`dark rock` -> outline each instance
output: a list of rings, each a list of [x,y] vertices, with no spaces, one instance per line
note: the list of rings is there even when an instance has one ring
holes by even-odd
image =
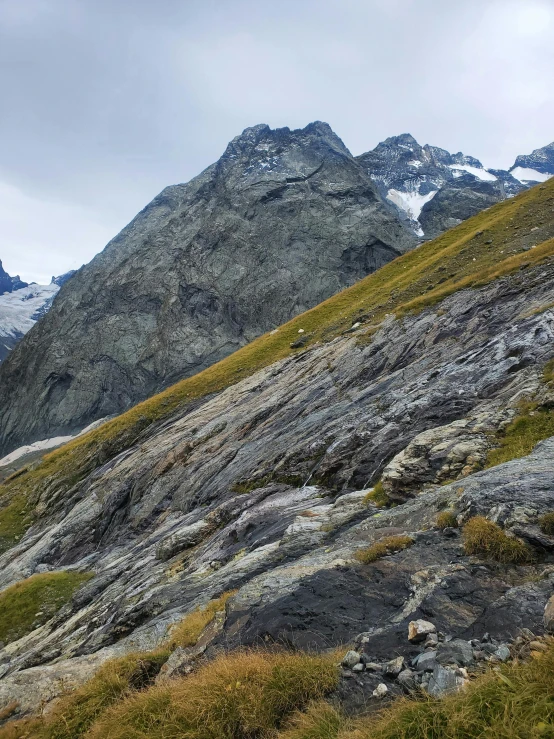
[[[455,663],[461,666],[466,666],[473,663],[473,650],[470,643],[461,639],[454,639],[438,646],[436,658],[439,664],[443,665]]]
[[[427,688],[430,695],[437,698],[456,692],[462,688],[466,682],[462,675],[456,670],[442,665],[437,665],[434,669]]]

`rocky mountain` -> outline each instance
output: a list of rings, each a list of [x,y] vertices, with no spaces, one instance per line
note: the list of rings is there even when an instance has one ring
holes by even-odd
[[[331,699],[348,713],[382,706],[383,697],[422,688],[438,696],[465,683],[469,672],[508,660],[523,633],[535,652],[548,648],[534,637],[550,627],[554,588],[554,435],[554,183],[553,179],[489,209],[433,241],[418,247],[326,302],[237,351],[217,366],[183,381],[17,475],[0,487],[0,605],[8,614],[21,593],[33,593],[27,616],[0,622],[0,706],[12,718],[41,710],[62,691],[81,685],[109,658],[135,655],[143,672],[131,672],[125,694],[157,682],[147,712],[169,706],[168,684],[178,687],[238,647],[284,645],[323,653],[337,645],[351,644]],[[12,736],[82,736],[109,708],[109,702],[86,714],[79,694],[79,732],[42,734],[40,723]],[[145,716],[131,699],[116,716],[125,726]],[[240,696],[241,678],[228,666],[226,694]],[[90,736],[149,736],[147,729],[113,734],[99,724]],[[168,631],[178,623],[186,637],[168,641]],[[187,617],[207,626],[194,631]]]
[[[529,155],[522,155],[517,157],[514,165],[510,171],[512,175],[525,183],[530,183],[543,182],[554,176],[554,142],[544,147],[535,150]]]
[[[2,262],[0,259],[0,295],[12,292],[28,286],[28,283],[23,282],[18,275],[12,278],[3,268]]]
[[[314,123],[301,130],[271,129],[264,124],[248,129],[230,143],[220,160],[187,184],[166,188],[96,257],[63,286],[51,310],[3,362],[0,371],[0,456],[25,443],[48,437],[71,434],[96,419],[119,412],[170,383],[204,369],[254,338],[318,303],[412,247],[416,240],[378,193],[372,181],[327,124]]]
[[[19,277],[9,278],[12,288],[0,296],[0,363],[4,360],[20,340],[51,307],[60,287],[75,272],[69,272],[59,277],[53,277],[50,285],[29,284],[20,281]]]
[[[446,150],[430,145],[421,146],[409,133],[386,139],[373,150],[356,157],[379,188],[381,195],[396,207],[400,216],[414,231],[419,237],[432,238],[491,205],[516,194],[532,184],[544,181],[554,174],[554,144],[534,151],[530,156],[519,156],[510,171],[484,168],[479,160],[461,153],[451,154]]]

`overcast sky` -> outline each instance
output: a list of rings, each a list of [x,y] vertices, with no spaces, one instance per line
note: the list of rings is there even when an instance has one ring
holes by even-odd
[[[43,282],[87,261],[166,185],[189,180],[221,155],[228,141],[247,127],[258,123],[299,128],[316,119],[327,121],[355,155],[367,151],[386,137],[409,131],[420,141],[479,157],[486,166],[509,167],[518,153],[527,153],[554,140],[554,0],[155,0],[0,0],[0,256],[8,273]]]

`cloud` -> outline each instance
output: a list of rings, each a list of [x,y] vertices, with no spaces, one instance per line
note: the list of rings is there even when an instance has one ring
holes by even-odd
[[[27,195],[15,187],[0,181],[0,219],[2,238],[2,259],[4,268],[11,275],[19,273],[22,279],[43,284],[50,284],[51,277],[79,267],[100,251],[114,234],[114,225],[102,223],[98,215],[76,205],[59,202],[50,202]]]
[[[158,0],[0,0],[0,88],[2,95],[0,178],[8,189],[19,192],[19,212],[50,213],[47,229],[15,230],[0,203],[0,258],[7,262],[6,245],[10,245],[14,271],[32,270],[31,263],[41,251],[42,276],[49,258],[48,275],[84,261],[166,185],[189,180],[221,155],[228,141],[247,127],[259,123],[296,128],[316,119],[328,121],[354,154],[366,151],[388,136],[410,131],[419,141],[474,155],[490,166],[510,166],[518,153],[526,153],[553,140],[554,100],[551,81],[554,75],[553,0],[466,0],[460,4],[435,0],[247,0]]]

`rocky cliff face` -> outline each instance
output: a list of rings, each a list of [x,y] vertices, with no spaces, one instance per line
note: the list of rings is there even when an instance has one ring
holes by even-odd
[[[535,150],[529,155],[522,155],[517,157],[515,163],[510,171],[512,175],[525,183],[530,183],[543,182],[554,176],[554,142],[546,146]]]
[[[16,348],[0,370],[0,456],[25,442],[75,431],[95,419],[119,412],[177,379],[200,371],[255,337],[321,301],[415,245],[414,238],[382,200],[371,179],[326,123],[314,123],[301,130],[271,129],[263,124],[249,129],[230,143],[221,159],[188,184],[169,187],[153,200],[102,252],[62,287],[52,309]]]

